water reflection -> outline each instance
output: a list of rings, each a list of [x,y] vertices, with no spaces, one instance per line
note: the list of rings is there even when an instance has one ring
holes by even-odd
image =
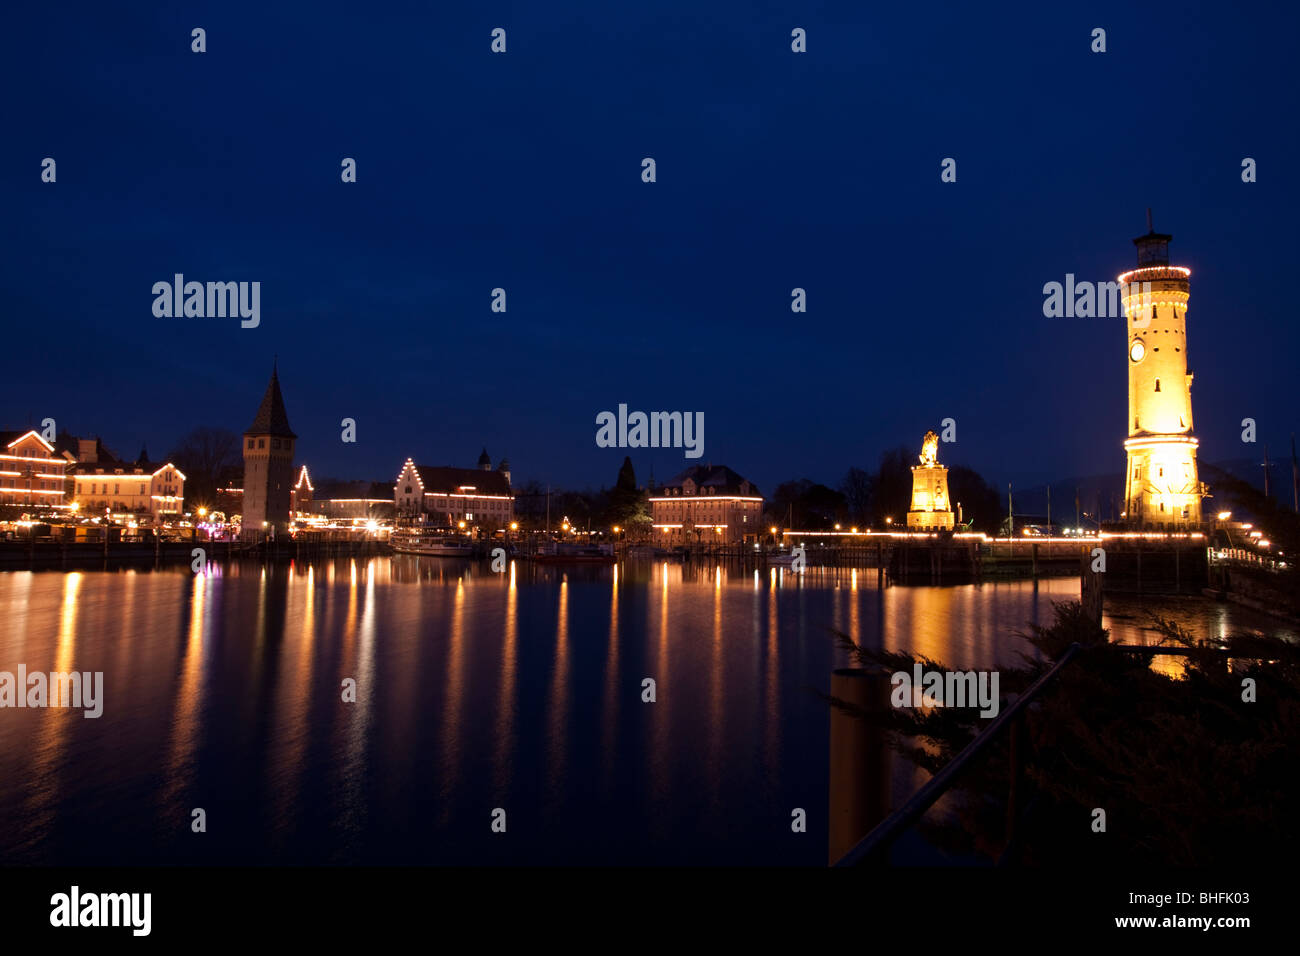
[[[103,670],[105,715],[96,721],[59,709],[0,710],[0,861],[32,863],[493,862],[824,863],[825,832],[814,813],[807,843],[786,839],[790,807],[827,807],[828,710],[809,689],[828,689],[830,670],[845,663],[830,636],[835,627],[867,645],[918,652],[956,667],[981,669],[1017,663],[1027,645],[1013,635],[1032,621],[1048,624],[1052,602],[1078,596],[1072,580],[930,588],[882,588],[872,571],[749,569],[710,564],[630,563],[608,568],[560,568],[512,562],[503,576],[475,562],[402,556],[263,567],[256,564],[213,564],[203,576],[180,571],[0,574],[0,670]],[[1153,641],[1145,614],[1152,609],[1205,637],[1241,628],[1293,632],[1237,608],[1204,601],[1108,599],[1106,622],[1116,640]],[[200,805],[221,825],[221,840],[192,840],[188,813]],[[489,840],[488,813],[500,805],[510,813],[509,847]],[[645,676],[656,680],[656,702],[640,700]],[[356,702],[341,701],[343,679],[356,679]]]

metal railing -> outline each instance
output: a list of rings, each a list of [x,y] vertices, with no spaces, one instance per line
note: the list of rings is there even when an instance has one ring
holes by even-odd
[[[883,863],[888,849],[903,832],[916,823],[933,804],[938,801],[964,771],[993,744],[1004,731],[1012,729],[1012,775],[1009,805],[1009,823],[1013,824],[1018,813],[1021,737],[1025,710],[1060,674],[1082,650],[1081,644],[1072,643],[1050,669],[1043,674],[936,774],[901,807],[882,821],[834,864],[839,868]]]

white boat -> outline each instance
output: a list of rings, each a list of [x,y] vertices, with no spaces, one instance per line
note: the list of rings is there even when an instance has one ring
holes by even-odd
[[[391,541],[394,551],[399,553],[446,557],[472,557],[474,552],[472,541],[466,539],[428,531],[416,531],[406,530],[394,532]]]

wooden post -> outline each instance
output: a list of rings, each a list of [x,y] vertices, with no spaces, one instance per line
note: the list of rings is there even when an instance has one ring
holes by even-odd
[[[1081,594],[1081,604],[1087,617],[1100,627],[1103,613],[1103,579],[1101,573],[1092,570],[1091,550],[1085,544],[1081,550],[1080,560]]]
[[[889,813],[890,799],[890,754],[881,723],[832,707],[830,718],[830,760],[828,862],[835,863]],[[888,675],[869,673],[860,667],[833,670],[830,694],[874,716],[888,711],[890,688]]]

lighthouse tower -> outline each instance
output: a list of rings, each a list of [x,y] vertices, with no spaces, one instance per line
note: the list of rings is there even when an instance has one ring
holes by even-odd
[[[1148,210],[1148,233],[1134,239],[1138,268],[1119,276],[1125,314],[1128,375],[1128,424],[1125,520],[1129,525],[1164,530],[1186,529],[1200,524],[1204,486],[1199,482],[1190,391],[1193,375],[1188,372],[1186,323],[1190,269],[1169,264],[1168,246],[1173,236],[1154,232]]]

